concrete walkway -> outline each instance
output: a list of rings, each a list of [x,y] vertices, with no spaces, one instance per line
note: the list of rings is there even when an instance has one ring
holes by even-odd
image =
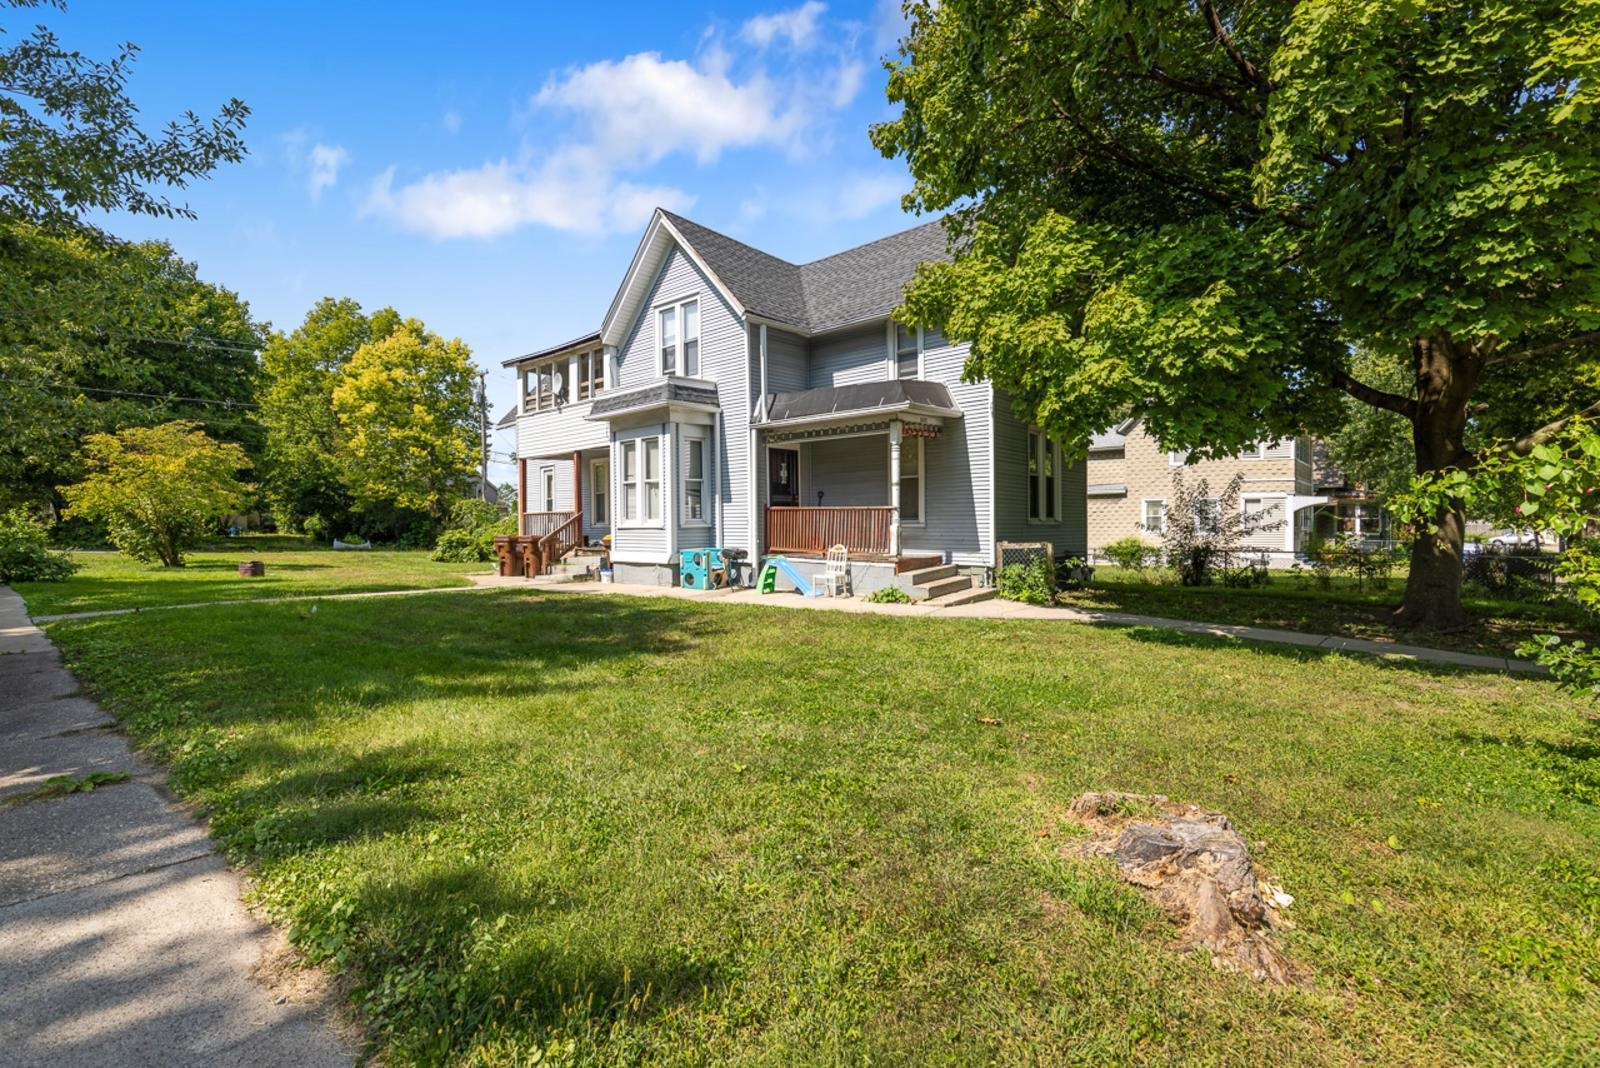
[[[20,596],[0,586],[0,1068],[46,1065],[169,1068],[350,1065],[354,1056],[311,1008],[270,992],[249,978],[272,934],[241,905],[239,880],[213,848],[203,828],[164,791],[159,774],[136,758],[101,707],[84,697],[48,639],[29,621]],[[98,772],[129,777],[91,791],[38,799],[30,796],[46,779],[63,774],[77,779]]]
[[[1111,612],[1096,612],[1064,607],[1041,607],[998,599],[949,607],[935,604],[873,604],[858,598],[807,598],[793,592],[763,595],[749,589],[703,591],[628,584],[584,582],[550,583],[495,576],[469,575],[479,587],[535,589],[562,593],[668,597],[690,600],[787,608],[926,617],[1048,620],[1123,627],[1150,627],[1191,634],[1452,665],[1478,669],[1538,675],[1547,673],[1541,665],[1511,658],[1466,653],[1401,644],[1253,626],[1229,625]]]

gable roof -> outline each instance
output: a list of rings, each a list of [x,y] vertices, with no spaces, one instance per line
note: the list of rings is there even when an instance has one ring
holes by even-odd
[[[793,264],[663,209],[659,211],[750,315],[794,327],[804,333],[815,334],[887,316],[903,299],[904,290],[920,263],[949,260],[945,230],[941,218],[806,264]]]

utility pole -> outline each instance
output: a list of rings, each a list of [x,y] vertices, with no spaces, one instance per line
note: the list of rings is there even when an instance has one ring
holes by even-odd
[[[487,478],[487,470],[489,458],[490,440],[488,435],[487,416],[487,401],[485,381],[486,373],[480,370],[478,374],[478,386],[475,399],[477,403],[479,418],[480,456],[480,476],[476,496],[481,500],[487,500],[488,483]]]

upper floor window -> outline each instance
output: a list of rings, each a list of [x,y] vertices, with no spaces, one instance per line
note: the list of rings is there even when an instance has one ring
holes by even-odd
[[[1053,523],[1058,517],[1060,453],[1058,447],[1036,428],[1028,431],[1028,454],[1027,458],[1028,480],[1029,520]]]
[[[696,378],[700,373],[700,328],[698,300],[692,299],[677,304],[657,309],[658,329],[658,343],[661,373],[665,375],[680,374]]]
[[[911,327],[895,323],[895,346],[894,353],[896,377],[900,379],[914,379],[920,376],[920,359],[919,328]]]
[[[1189,461],[1189,455],[1187,451],[1172,451],[1168,453],[1169,465],[1173,467],[1185,466]]]
[[[524,411],[534,411],[552,408],[566,402],[570,397],[568,380],[569,364],[566,357],[545,361],[525,367],[523,373]]]

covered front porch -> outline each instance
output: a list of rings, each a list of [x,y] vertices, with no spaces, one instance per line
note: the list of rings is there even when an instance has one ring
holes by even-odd
[[[943,386],[915,381],[898,381],[772,395],[768,400],[767,419],[760,424],[763,503],[762,552],[819,556],[835,545],[843,545],[853,558],[896,560],[904,554],[907,531],[926,526],[926,442],[941,436],[946,420],[961,416]]]

